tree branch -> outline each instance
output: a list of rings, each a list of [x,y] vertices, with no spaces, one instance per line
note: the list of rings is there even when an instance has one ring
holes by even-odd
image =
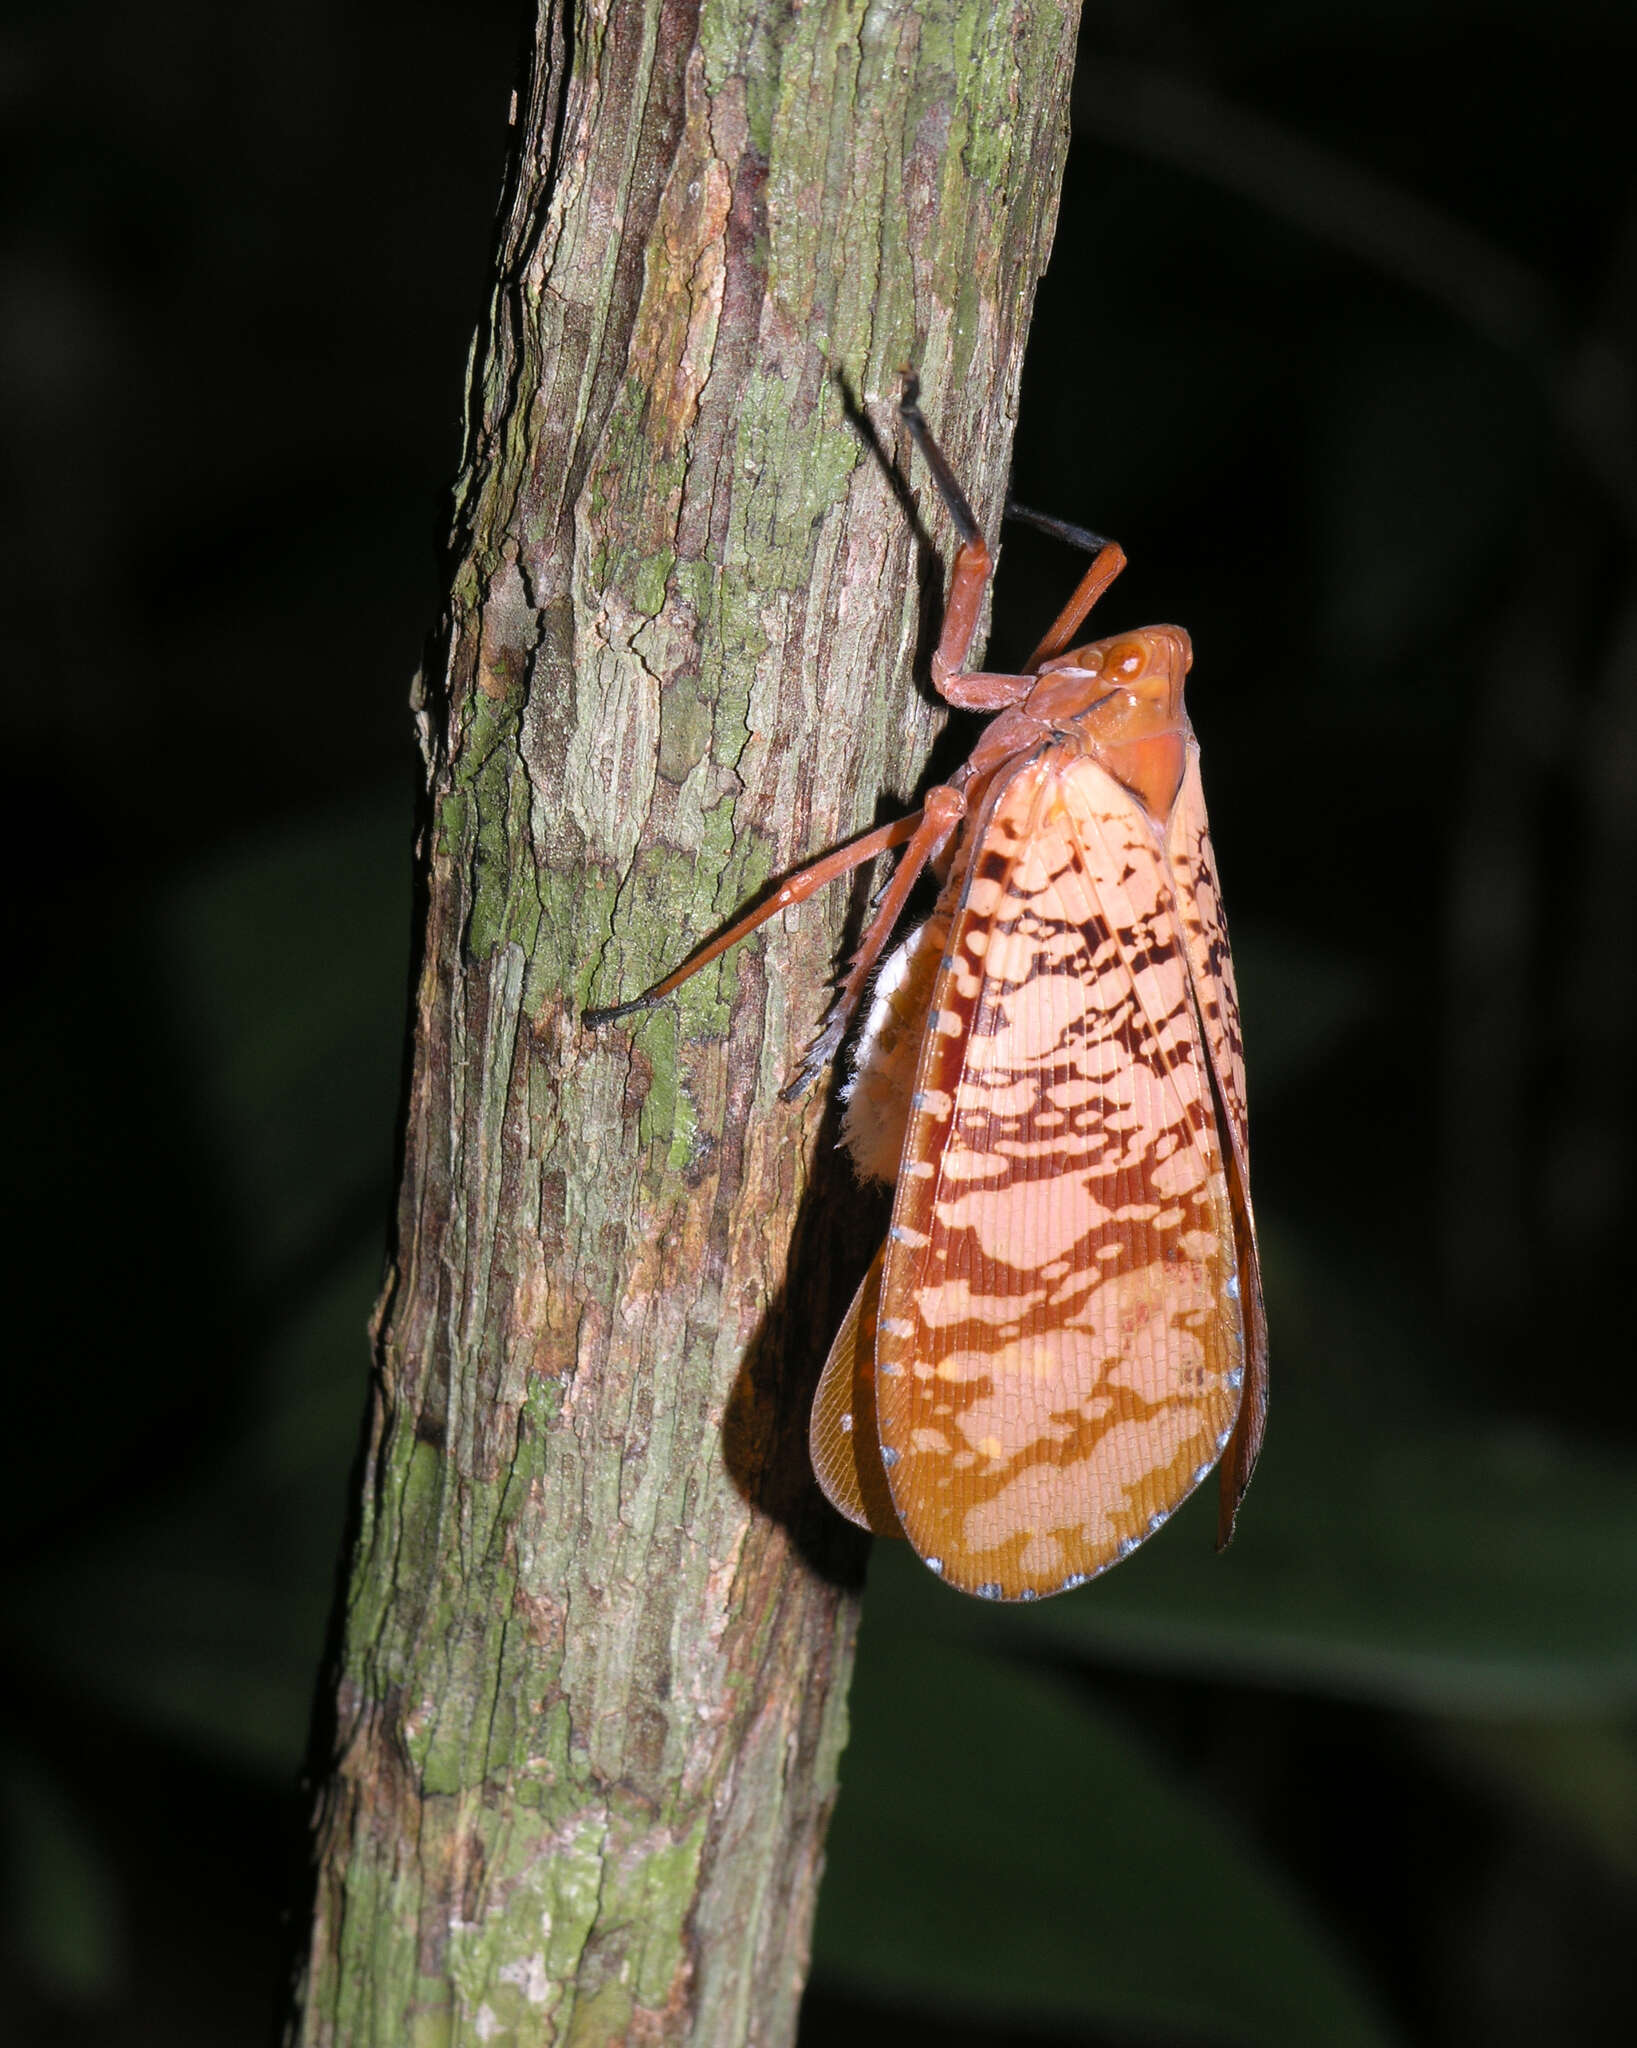
[[[805,1405],[863,1242],[837,1243],[844,1195],[822,1103],[785,1108],[778,1093],[819,1016],[844,905],[813,903],[628,1027],[583,1030],[581,1010],[645,988],[775,872],[869,822],[881,792],[908,797],[934,718],[911,661],[923,628],[913,535],[889,478],[847,426],[838,377],[871,408],[911,361],[991,533],[1001,506],[1026,321],[1049,246],[1063,161],[1075,10],[1049,0],[787,5],[543,4],[508,185],[488,333],[474,379],[443,652],[419,706],[430,777],[422,850],[426,896],[396,1253],[378,1318],[379,1380],[352,1572],[308,1974],[293,2038],[303,2042],[786,2042],[793,2033],[855,1626],[858,1557],[805,1471]]]

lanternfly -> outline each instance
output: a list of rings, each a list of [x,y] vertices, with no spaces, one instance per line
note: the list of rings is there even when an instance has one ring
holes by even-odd
[[[992,562],[967,502],[921,415],[913,378],[900,406],[960,535],[932,680],[951,705],[996,713],[964,766],[915,813],[818,861],[637,1002],[586,1014],[591,1024],[652,1003],[777,911],[893,846],[906,848],[791,1094],[829,1062],[854,1019],[916,879],[928,866],[943,882],[936,908],[882,966],[847,1093],[843,1135],[861,1174],[896,1184],[890,1227],[831,1348],[814,1403],[809,1442],[819,1483],[840,1513],[881,1535],[903,1535],[946,1582],[982,1597],[1029,1600],[1081,1585],[1135,1549],[1220,1462],[1218,1545],[1227,1543],[1262,1440],[1267,1398],[1266,1332],[1251,1204],[1239,1014],[1193,736],[1183,705],[1189,636],[1162,625],[1071,648],[1085,617],[1125,564],[1117,545],[1095,542],[1096,558],[1021,675],[965,670]]]

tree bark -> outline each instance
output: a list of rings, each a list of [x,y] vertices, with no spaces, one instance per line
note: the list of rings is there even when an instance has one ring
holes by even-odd
[[[807,1475],[804,1415],[826,1341],[866,1246],[838,1240],[837,1211],[858,1214],[822,1099],[786,1107],[778,1094],[821,1016],[847,902],[815,901],[639,1019],[588,1033],[579,1013],[645,988],[776,874],[908,802],[936,717],[914,665],[937,593],[893,477],[847,421],[847,394],[892,437],[902,367],[920,367],[927,409],[993,534],[1008,461],[1022,342],[1056,214],[1077,9],[1058,0],[580,0],[541,0],[531,83],[519,111],[487,336],[476,363],[440,658],[419,707],[428,770],[422,939],[396,1248],[377,1322],[378,1381],[348,1598],[310,1950],[292,2040],[327,2044],[789,2042],[844,1725],[860,1556]],[[928,529],[947,551],[943,512],[922,493]]]

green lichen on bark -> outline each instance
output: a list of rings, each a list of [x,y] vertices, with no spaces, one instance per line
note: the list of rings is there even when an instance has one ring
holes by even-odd
[[[914,538],[888,480],[846,420],[856,401],[891,444],[901,367],[917,363],[941,433],[992,525],[1006,467],[1022,340],[1057,201],[1074,18],[1057,0],[850,0],[791,7],[740,0],[586,0],[571,20],[543,0],[457,501],[446,668],[425,697],[427,910],[396,1254],[379,1319],[379,1385],[351,1584],[308,1978],[294,2038],[313,2043],[785,2042],[792,2034],[822,1837],[843,1736],[857,1561],[804,1471],[805,1399],[851,1278],[809,1142],[817,1107],[787,1108],[777,1092],[820,1015],[844,905],[816,900],[637,1020],[588,1034],[581,1009],[636,994],[780,872],[870,821],[883,792],[909,798],[935,718],[911,665],[921,624]]]

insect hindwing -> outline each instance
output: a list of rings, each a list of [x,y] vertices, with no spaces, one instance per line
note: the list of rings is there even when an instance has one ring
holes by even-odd
[[[885,1248],[877,1253],[832,1344],[811,1412],[809,1445],[814,1471],[827,1498],[842,1516],[877,1535],[902,1537],[904,1533],[895,1511],[880,1458],[874,1392],[876,1328]]]

